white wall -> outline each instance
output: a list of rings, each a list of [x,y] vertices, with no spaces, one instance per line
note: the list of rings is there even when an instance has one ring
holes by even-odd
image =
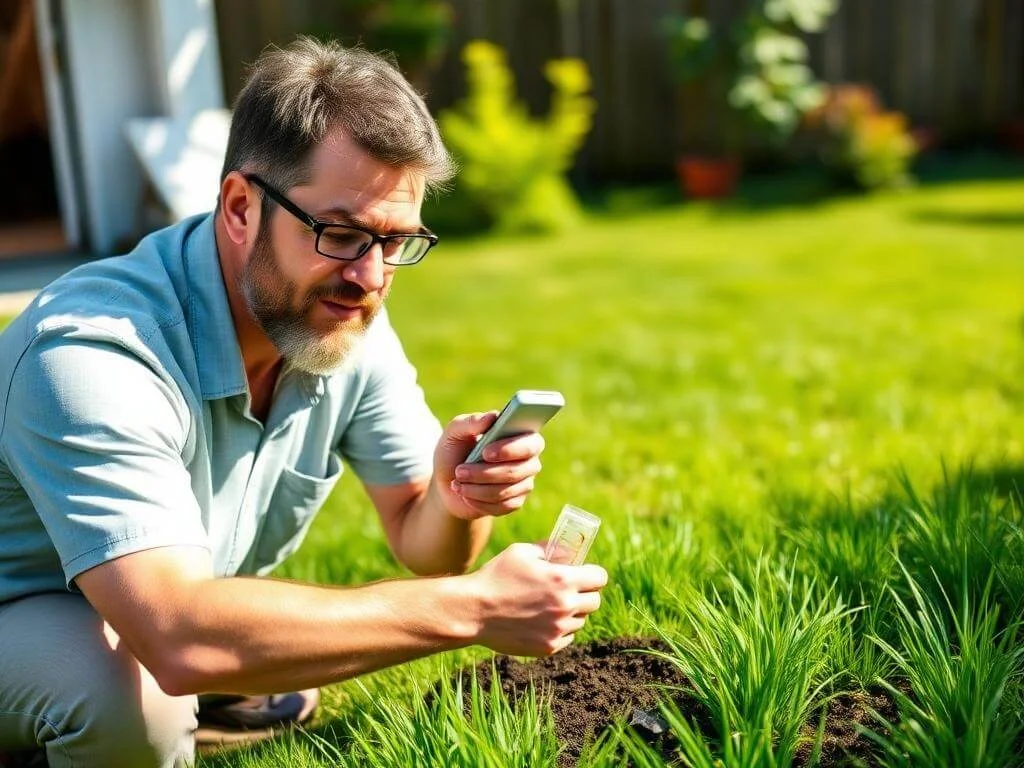
[[[145,224],[143,209],[144,178],[142,168],[127,139],[126,124],[134,118],[165,116],[188,123],[200,110],[223,107],[219,54],[212,0],[61,0],[68,57],[64,67],[71,89],[73,136],[80,160],[81,192],[87,244],[96,254],[113,254],[124,240],[131,241]]]
[[[203,110],[222,108],[224,100],[213,0],[152,0],[153,34],[157,56],[157,79],[164,111],[168,116],[187,121]]]
[[[136,234],[140,223],[143,183],[141,170],[129,147],[123,127],[128,118],[160,114],[159,92],[155,85],[149,4],[138,0],[62,0],[68,60],[64,68],[71,83],[75,130],[82,176],[81,190],[88,245],[98,254],[113,254],[119,242]]]

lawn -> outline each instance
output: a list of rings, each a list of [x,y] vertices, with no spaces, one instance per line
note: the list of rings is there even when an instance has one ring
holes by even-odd
[[[842,692],[868,691],[893,703],[892,726],[867,718],[879,741],[872,765],[1019,765],[1024,713],[1021,679],[1024,642],[1015,635],[1024,587],[1022,506],[1013,494],[1024,477],[1024,171],[1016,177],[931,183],[902,194],[772,203],[771,181],[729,205],[684,204],[641,192],[609,196],[583,230],[553,238],[445,240],[422,265],[400,272],[390,302],[391,313],[433,408],[443,422],[458,413],[499,407],[518,388],[560,389],[568,404],[545,430],[544,470],[525,509],[497,522],[488,555],[512,542],[544,539],[564,502],[601,515],[604,524],[589,557],[613,575],[602,606],[578,641],[658,635],[686,680],[693,718],[667,702],[663,711],[690,766],[769,766],[814,763],[830,700]],[[557,747],[543,692],[511,703],[480,693],[471,727],[447,679],[455,664],[488,658],[480,649],[417,663],[326,689],[323,727],[252,751],[204,759],[200,765],[231,768],[280,766],[554,765]],[[301,551],[278,575],[341,585],[400,575],[356,480],[346,476],[331,497]],[[620,765],[624,749],[638,766],[663,765],[663,759],[627,730],[613,729],[580,765]],[[422,697],[440,679],[440,695]]]

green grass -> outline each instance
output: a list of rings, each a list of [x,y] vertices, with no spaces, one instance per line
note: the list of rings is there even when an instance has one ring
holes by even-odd
[[[712,732],[706,758],[744,766],[735,749],[766,765],[785,765],[800,719],[815,715],[832,691],[909,675],[873,638],[901,649],[906,628],[896,599],[911,599],[898,556],[940,612],[935,584],[975,607],[1001,605],[1000,622],[1012,615],[1024,565],[1019,504],[1009,498],[1016,484],[1024,485],[1024,203],[1024,172],[1016,178],[929,185],[904,194],[774,206],[759,188],[752,205],[668,204],[659,193],[650,206],[631,204],[628,192],[608,207],[628,214],[593,219],[585,230],[553,239],[446,241],[422,267],[398,275],[390,310],[434,410],[444,420],[460,412],[497,407],[518,387],[556,388],[566,393],[567,407],[546,429],[545,469],[525,510],[498,522],[489,555],[513,541],[543,539],[563,502],[572,502],[601,515],[605,523],[590,556],[613,573],[604,607],[591,621],[582,639],[644,631],[647,615],[689,653],[690,666],[729,658],[727,640],[752,630],[748,601],[764,601],[801,626],[826,624],[835,637],[824,647],[808,640],[802,677],[780,680],[772,656],[749,659],[743,684],[763,686],[728,722],[767,716],[757,706],[777,709],[763,724],[772,736],[759,754],[754,733],[727,754]],[[372,512],[350,477],[335,493],[286,575],[344,582],[400,574],[385,554]],[[438,678],[437,664],[425,662],[365,682],[381,696],[409,707],[415,685]],[[814,581],[813,596],[780,597],[753,578],[754,564],[765,556],[793,564],[794,578]],[[343,717],[350,709],[351,682],[330,689],[328,712]],[[1000,725],[1020,714],[1019,693],[1002,699]],[[719,646],[694,613],[695,604],[718,622]],[[712,711],[741,691],[706,691]],[[685,610],[672,596],[695,592],[706,597]],[[975,599],[988,578],[994,580],[988,603]],[[862,609],[849,616],[836,615],[839,604]],[[704,636],[706,658],[691,652]],[[352,565],[353,541],[365,549]]]
[[[887,734],[872,734],[884,750],[889,765],[926,768],[941,765],[968,768],[1019,764],[1022,759],[1019,740],[1022,730],[1019,713],[1002,705],[1008,688],[1020,681],[1024,646],[1019,643],[1020,617],[1012,615],[1010,626],[1000,629],[999,607],[991,602],[986,588],[972,600],[964,583],[961,602],[930,600],[913,578],[907,577],[912,598],[898,601],[900,642],[899,648],[879,639],[878,644],[891,657],[910,685],[909,693],[889,686],[900,705],[900,721],[897,725],[878,717]]]
[[[754,565],[749,588],[733,575],[728,595],[705,596],[696,590],[676,598],[677,606],[692,628],[682,633],[662,633],[671,650],[669,657],[692,684],[691,696],[705,708],[712,726],[703,732],[671,709],[669,719],[675,721],[683,757],[689,764],[714,766],[717,758],[727,765],[790,765],[802,743],[801,729],[824,702],[820,696],[833,681],[829,656],[852,613],[830,590],[816,591],[811,582],[795,578],[795,569],[773,569],[762,559]]]
[[[497,522],[487,556],[514,541],[544,539],[562,504],[570,501],[601,516],[604,524],[590,556],[613,574],[604,605],[581,634],[583,640],[659,628],[673,642],[687,671],[714,681],[698,692],[724,731],[747,722],[740,738],[695,733],[685,751],[693,765],[787,765],[805,718],[815,724],[831,693],[884,679],[911,693],[898,701],[908,726],[891,734],[885,765],[911,765],[961,744],[964,765],[997,765],[1020,739],[1024,708],[1019,637],[1014,628],[1024,587],[1024,525],[1017,490],[1024,483],[1024,166],[1001,166],[998,178],[931,183],[903,194],[813,201],[763,183],[741,201],[719,206],[670,202],[661,192],[611,195],[584,230],[549,239],[444,241],[423,265],[400,272],[390,302],[392,316],[433,408],[443,422],[461,412],[497,408],[518,388],[559,388],[568,406],[545,430],[548,446],[536,491],[523,511]],[[413,749],[451,749],[449,765],[480,765],[460,750],[478,742],[486,754],[522,725],[548,733],[544,713],[494,703],[467,720],[452,709],[428,722],[422,694],[451,664],[487,656],[473,651],[423,661],[325,689],[325,728],[253,750],[202,760],[204,766],[259,768],[274,766],[407,765]],[[351,584],[401,574],[388,553],[374,515],[353,477],[346,477],[331,497],[303,547],[278,575]],[[619,732],[589,754],[590,765],[612,765],[625,748],[638,766],[663,764]],[[963,741],[959,722],[983,727],[991,754]],[[955,710],[963,717],[942,730],[934,725]],[[745,658],[743,643],[767,643]],[[391,732],[396,743],[370,750]]]

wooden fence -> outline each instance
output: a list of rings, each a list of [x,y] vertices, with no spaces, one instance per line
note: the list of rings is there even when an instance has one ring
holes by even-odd
[[[624,178],[665,175],[675,153],[708,127],[716,114],[696,91],[679,88],[673,81],[658,23],[665,15],[689,0],[449,0],[456,13],[450,51],[427,85],[428,102],[435,111],[450,105],[465,92],[459,52],[466,41],[476,38],[490,39],[508,49],[521,97],[535,110],[545,110],[549,92],[542,75],[543,62],[564,55],[581,55],[590,69],[598,108],[593,129],[579,161],[588,178]],[[813,70],[825,82],[865,82],[877,88],[887,106],[907,113],[915,125],[929,128],[947,140],[992,136],[1007,119],[1024,117],[1024,0],[844,0],[824,33],[808,38]],[[359,30],[354,27],[345,0],[216,0],[226,94],[234,98],[246,67],[267,43],[284,43],[300,32],[336,37],[346,43],[358,40]],[[707,0],[713,22],[724,22],[735,17],[750,0]]]

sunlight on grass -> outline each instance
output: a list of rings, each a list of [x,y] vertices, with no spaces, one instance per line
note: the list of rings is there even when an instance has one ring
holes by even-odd
[[[972,468],[971,500],[993,492],[1001,499],[1024,477],[1024,346],[1022,342],[1024,228],[963,221],[963,210],[1019,211],[1024,182],[1018,180],[935,186],[899,195],[743,212],[700,205],[664,206],[620,220],[592,220],[586,229],[557,239],[446,241],[422,267],[399,274],[389,306],[433,409],[443,421],[461,412],[499,407],[517,387],[560,389],[568,405],[546,429],[545,469],[525,510],[496,524],[490,555],[513,541],[544,539],[563,502],[577,503],[605,520],[590,559],[610,567],[614,582],[581,638],[630,633],[641,628],[640,608],[671,628],[686,624],[663,590],[726,585],[727,575],[765,552],[795,553],[799,570],[834,588],[852,606],[867,605],[837,638],[827,674],[863,684],[893,664],[867,636],[898,637],[884,595],[903,536],[915,526],[905,481],[927,499],[947,468]],[[308,542],[282,574],[345,583],[401,574],[387,553],[372,511],[352,477],[344,480],[315,524]],[[911,557],[938,557],[942,541],[907,533]],[[400,703],[428,667],[413,667],[397,689],[369,686]],[[335,686],[339,714],[352,683]],[[979,558],[991,539],[965,545]],[[1022,570],[1002,569],[1015,585]]]
[[[901,477],[923,492],[943,482],[943,467],[972,466],[977,488],[1001,488],[1024,475],[1024,359],[1021,330],[1024,229],[961,222],[959,211],[1018,211],[1024,182],[1006,181],[939,186],[876,199],[851,199],[740,215],[697,205],[664,207],[617,221],[593,220],[585,231],[551,240],[481,240],[444,244],[421,269],[401,273],[390,309],[432,405],[442,420],[461,412],[498,407],[517,387],[555,388],[566,394],[567,407],[546,429],[545,467],[534,496],[521,514],[497,522],[491,554],[513,541],[543,539],[563,502],[573,502],[602,516],[604,525],[590,558],[611,568],[614,582],[583,638],[635,632],[641,607],[671,627],[683,622],[659,590],[723,582],[721,565],[732,570],[763,551],[797,551],[799,567],[836,586],[850,605],[875,604],[888,581],[907,503]],[[399,573],[381,547],[371,510],[350,479],[335,494],[288,574],[345,581]],[[888,629],[887,613],[867,611],[849,618],[855,628],[837,645],[831,673],[862,682],[892,665],[865,637]],[[926,552],[927,541],[917,537],[911,551]]]

